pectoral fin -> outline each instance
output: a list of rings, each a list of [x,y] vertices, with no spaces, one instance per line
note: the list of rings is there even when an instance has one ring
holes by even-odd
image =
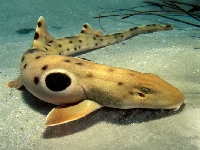
[[[20,75],[17,77],[17,78],[12,81],[8,82],[7,85],[9,88],[13,88],[20,89],[23,85],[23,83],[22,83]]]
[[[69,122],[75,120],[76,120],[83,117],[92,112],[102,107],[101,105],[93,101],[89,100],[84,100],[84,101],[72,106],[68,107],[64,107],[62,106],[54,108],[48,115],[46,119],[45,125],[48,126],[53,126]]]

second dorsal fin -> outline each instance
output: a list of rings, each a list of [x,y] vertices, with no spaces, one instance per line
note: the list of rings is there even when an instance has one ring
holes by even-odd
[[[82,28],[81,33],[86,34],[94,34],[98,36],[103,36],[103,34],[99,31],[94,29],[87,23],[85,23]]]

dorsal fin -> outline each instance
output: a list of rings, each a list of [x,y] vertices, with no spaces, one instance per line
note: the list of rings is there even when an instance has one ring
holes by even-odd
[[[87,23],[85,23],[82,28],[81,33],[86,34],[94,34],[98,36],[103,36],[103,34],[99,31],[94,29]]]
[[[48,43],[54,40],[54,37],[49,34],[46,28],[45,20],[44,20],[43,16],[40,16],[40,18],[38,20],[36,29],[34,37],[34,41],[33,42],[32,47],[42,47]]]

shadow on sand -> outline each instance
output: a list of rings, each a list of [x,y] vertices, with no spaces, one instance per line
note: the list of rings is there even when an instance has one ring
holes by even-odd
[[[175,112],[172,110],[141,109],[138,109],[140,108],[134,109],[120,109],[105,107],[93,112],[85,117],[68,123],[55,126],[47,127],[44,133],[43,134],[43,138],[47,139],[51,138],[67,136],[75,133],[80,132],[90,127],[99,122],[106,122],[114,124],[126,125],[127,124],[138,123],[147,122],[152,120],[156,120],[161,118],[166,117],[177,114],[181,112],[185,105],[186,104],[183,104],[180,109]],[[26,103],[33,109],[44,115],[47,115],[52,109],[56,107],[56,105],[50,104],[42,101],[35,97],[30,93],[26,90],[22,92],[22,93],[25,103]]]

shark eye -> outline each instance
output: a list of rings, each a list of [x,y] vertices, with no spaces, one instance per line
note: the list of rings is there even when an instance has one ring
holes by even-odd
[[[149,93],[150,91],[151,90],[145,87],[143,87],[142,86],[141,91],[145,93]]]
[[[71,81],[70,77],[63,73],[59,73],[59,72],[57,73],[51,73],[47,75],[45,80],[46,84],[46,85],[50,90],[55,91],[60,91],[64,90],[71,85]]]

